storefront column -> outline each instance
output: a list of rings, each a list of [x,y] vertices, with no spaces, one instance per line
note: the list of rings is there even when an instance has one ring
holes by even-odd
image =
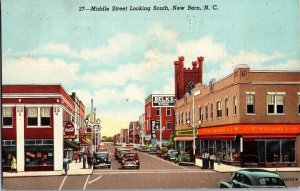
[[[17,166],[17,170],[20,171],[24,171],[25,161],[24,162],[25,156],[25,152],[24,147],[25,149],[24,132],[24,106],[17,106],[16,109],[16,147],[16,152]]]
[[[62,170],[63,166],[63,131],[63,109],[59,106],[54,106],[53,111],[53,133],[54,138],[53,142],[54,146],[54,170]]]

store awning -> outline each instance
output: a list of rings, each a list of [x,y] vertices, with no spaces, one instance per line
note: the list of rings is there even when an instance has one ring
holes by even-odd
[[[80,146],[77,144],[73,142],[68,140],[64,140],[64,149],[70,148],[71,149],[76,150],[80,150]]]
[[[193,141],[193,137],[175,137],[174,140],[177,141]]]

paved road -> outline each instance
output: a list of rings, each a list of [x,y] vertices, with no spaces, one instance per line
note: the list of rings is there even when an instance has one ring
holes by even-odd
[[[179,166],[171,162],[146,153],[139,152],[140,164],[140,169],[120,169],[121,165],[114,157],[114,149],[111,145],[109,148],[109,155],[111,156],[112,162],[111,168],[104,168],[94,169],[93,175],[67,176],[34,177],[10,178],[4,178],[4,189],[11,190],[46,190],[88,190],[111,189],[178,189],[187,188],[191,189],[200,188],[218,188],[219,181],[223,179],[229,180],[232,176],[228,173],[220,173],[209,170],[204,170],[195,166]],[[289,187],[299,187],[299,182],[300,178],[298,174],[293,173],[283,173],[282,176],[291,179],[286,182]]]

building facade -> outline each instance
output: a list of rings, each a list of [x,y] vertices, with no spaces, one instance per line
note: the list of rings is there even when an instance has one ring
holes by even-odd
[[[2,152],[3,170],[6,171],[10,167],[9,163],[13,154],[17,158],[17,167],[18,171],[45,170],[62,170],[63,164],[64,145],[66,140],[64,136],[66,131],[69,135],[68,140],[74,140],[74,135],[75,131],[74,127],[75,105],[73,101],[61,85],[2,85]],[[65,127],[67,123],[71,124],[67,131]],[[76,146],[75,142],[67,142]]]
[[[300,71],[258,71],[252,70],[246,65],[239,65],[234,69],[233,73],[217,81],[211,80],[209,85],[196,84],[195,88],[183,98],[177,101],[175,106],[176,124],[176,136],[175,140],[179,141],[185,139],[191,144],[193,140],[191,133],[194,129],[197,131],[196,144],[196,153],[199,154],[204,151],[216,154],[222,162],[234,165],[240,164],[240,154],[241,146],[240,139],[235,139],[238,135],[243,137],[243,147],[244,161],[246,166],[253,165],[269,167],[296,166],[300,166]],[[195,115],[195,121],[191,116]],[[193,113],[193,105],[195,109]]]
[[[145,100],[145,120],[144,125],[145,131],[144,129],[145,135],[145,143],[149,144],[159,144],[161,140],[164,146],[170,139],[172,132],[173,134],[174,128],[174,107],[152,107],[152,96],[155,96],[155,94],[150,94]],[[160,120],[162,123],[162,136],[160,139]],[[152,143],[151,143],[151,139],[153,140]]]

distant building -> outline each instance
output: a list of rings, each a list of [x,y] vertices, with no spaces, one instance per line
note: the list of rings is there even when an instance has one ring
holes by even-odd
[[[242,135],[243,139],[243,148],[245,159],[245,165],[255,165],[267,167],[300,166],[300,71],[262,71],[252,70],[246,65],[238,65],[231,74],[217,81],[212,79],[208,85],[196,84],[189,94],[176,101],[175,108],[176,124],[175,133],[176,147],[180,150],[184,150],[192,146],[193,138],[193,99],[194,97],[195,115],[195,123],[197,132],[196,143],[196,155],[206,150],[211,153],[215,153],[219,156],[223,163],[234,165],[239,165],[240,161],[240,139],[234,139],[238,135]],[[197,91],[199,95],[194,95]]]

